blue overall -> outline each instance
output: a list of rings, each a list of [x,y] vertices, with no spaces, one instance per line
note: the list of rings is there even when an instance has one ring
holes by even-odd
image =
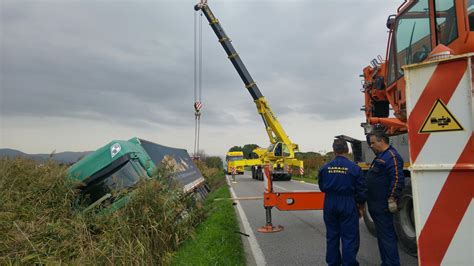
[[[327,243],[326,262],[330,265],[358,265],[356,258],[359,247],[360,238],[359,235],[359,218],[356,203],[364,203],[366,199],[366,194],[365,179],[361,168],[344,156],[336,156],[336,158],[321,168],[319,172],[318,179],[319,187],[321,191],[325,192],[325,196],[323,216],[326,227],[326,239]],[[342,241],[342,258],[341,260],[340,243]]]
[[[393,222],[393,214],[388,211],[388,198],[393,197],[398,200],[400,197],[402,189],[404,185],[403,164],[402,158],[391,145],[388,149],[378,154],[373,161],[369,170],[366,176],[367,190],[367,201],[369,212],[375,224],[377,235],[379,251],[383,265],[400,265],[397,243],[397,238]]]

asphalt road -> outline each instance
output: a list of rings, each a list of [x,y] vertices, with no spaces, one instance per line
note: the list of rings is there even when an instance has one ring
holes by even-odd
[[[325,252],[326,248],[325,237],[326,231],[321,211],[278,211],[275,207],[272,211],[272,221],[274,226],[280,225],[284,226],[284,231],[276,233],[261,233],[256,230],[265,224],[265,211],[263,207],[263,199],[257,200],[237,200],[235,205],[241,224],[241,232],[250,236],[243,236],[243,240],[246,251],[248,265],[325,265]],[[381,265],[376,238],[369,233],[361,218],[360,223],[360,231],[361,237],[358,258],[360,265]],[[236,176],[237,183],[228,182],[236,198],[263,196],[264,187],[263,182],[252,179],[249,172],[245,172],[245,175]],[[274,191],[311,191],[318,190],[318,185],[303,183],[295,181],[274,182]],[[408,255],[400,248],[401,265],[417,265],[417,259]]]

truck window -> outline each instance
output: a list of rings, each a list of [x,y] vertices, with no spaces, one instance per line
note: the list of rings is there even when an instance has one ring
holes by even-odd
[[[243,158],[243,156],[227,156],[226,161],[231,161],[242,160]]]
[[[286,145],[282,143],[283,151],[283,156],[286,157],[290,156],[289,150],[287,146],[288,145]]]
[[[469,25],[470,31],[474,31],[474,0],[468,0],[467,5],[467,12],[469,23]]]
[[[270,144],[268,148],[267,149],[268,152],[272,152],[275,146],[275,144]]]
[[[393,83],[396,79],[397,76],[396,71],[397,70],[396,65],[396,61],[394,55],[396,54],[394,49],[395,47],[394,43],[394,39],[391,40],[390,49],[388,65],[387,82],[388,86],[389,85]]]
[[[419,0],[400,15],[396,22],[391,50],[389,61],[390,59],[388,72],[389,74],[388,83],[390,84],[402,77],[403,73],[401,67],[404,65],[416,63],[423,61],[432,49],[431,44],[431,37],[428,0]],[[396,57],[391,54],[396,53]]]
[[[274,151],[274,156],[281,157],[282,155],[282,143],[278,143],[275,145],[277,145]]]
[[[130,160],[115,169],[104,176],[95,180],[86,186],[81,192],[82,198],[86,204],[91,204],[98,200],[108,193],[125,189],[130,188],[136,185],[140,179],[141,176],[146,176],[146,172],[137,170],[138,167],[133,166],[134,161]]]
[[[435,0],[436,20],[436,26],[438,39],[438,43],[446,45],[450,43],[458,37],[457,22],[456,12],[455,9],[454,0]]]

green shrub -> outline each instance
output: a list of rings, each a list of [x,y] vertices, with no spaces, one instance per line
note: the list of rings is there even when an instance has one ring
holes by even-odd
[[[223,162],[221,158],[217,156],[209,156],[205,158],[205,163],[207,167],[211,168],[215,168],[219,170],[223,170]]]
[[[61,263],[72,264],[162,264],[167,262],[171,254],[182,241],[194,233],[194,228],[204,217],[203,211],[191,196],[183,198],[180,188],[157,176],[138,185],[130,202],[123,208],[110,215],[102,215],[91,212],[83,214],[70,208],[77,197],[76,184],[67,179],[67,168],[51,162],[40,164],[30,160],[0,158],[0,264],[31,264],[36,263],[57,264]]]
[[[222,169],[212,168],[208,166],[205,162],[198,161],[196,162],[195,162],[199,170],[206,180],[211,188],[211,190],[214,190],[224,185],[225,185],[225,180],[226,179],[216,173],[224,171]]]

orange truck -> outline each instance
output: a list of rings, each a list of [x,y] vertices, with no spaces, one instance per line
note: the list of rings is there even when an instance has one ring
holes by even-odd
[[[474,193],[474,143],[472,127],[474,123],[472,101],[473,94],[474,10],[474,0],[408,0],[398,8],[396,15],[388,16],[387,23],[389,34],[385,60],[380,57],[372,61],[363,71],[365,103],[363,107],[367,120],[361,125],[367,135],[379,129],[388,134],[406,162],[405,175],[409,176],[400,204],[401,209],[394,218],[400,245],[410,253],[418,256],[420,265],[431,265],[448,264],[465,265],[472,264],[472,250],[473,208],[470,204]],[[373,155],[365,141],[359,141],[340,135],[352,143],[362,165],[367,168]],[[371,226],[370,217],[365,217],[369,230]]]

